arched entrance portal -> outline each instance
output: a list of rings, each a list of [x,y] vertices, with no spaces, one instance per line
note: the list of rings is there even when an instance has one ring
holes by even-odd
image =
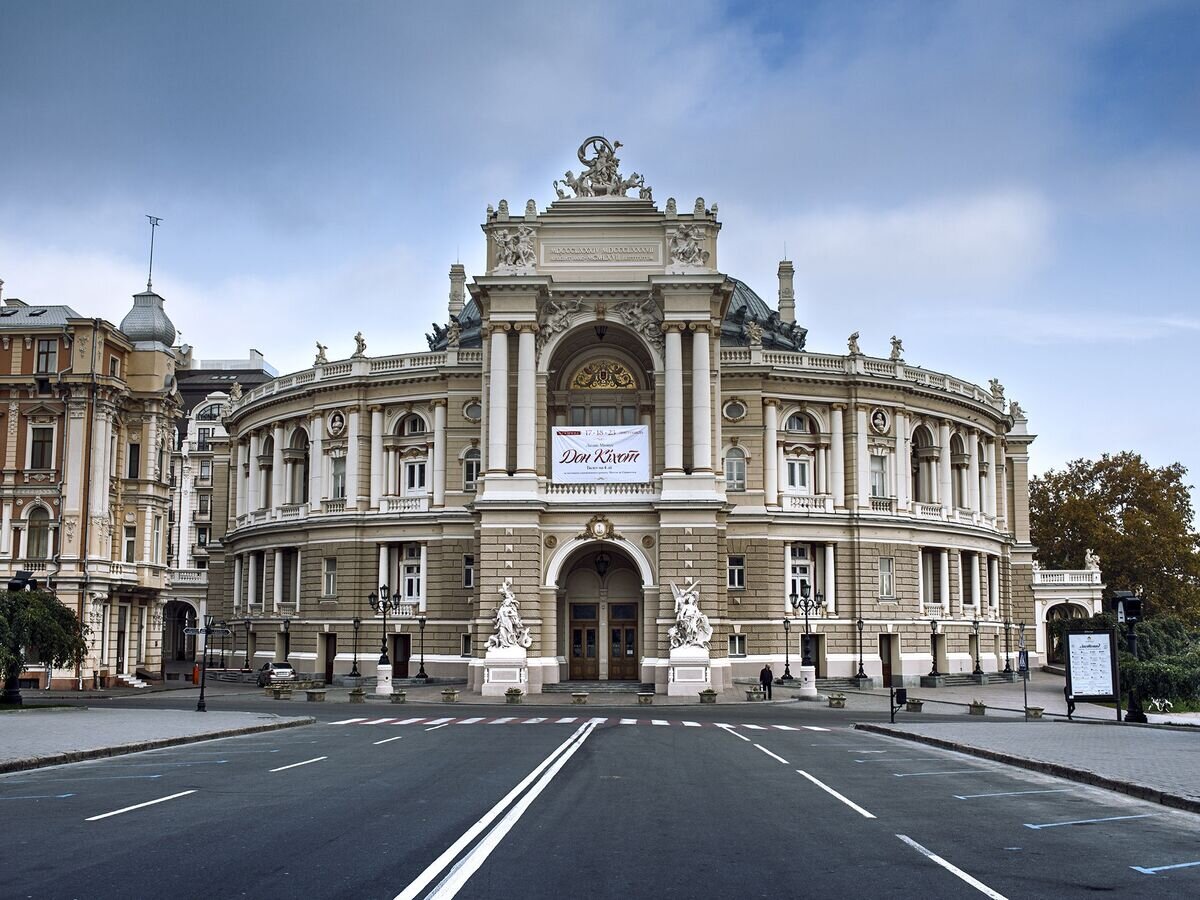
[[[171,600],[165,605],[163,617],[162,652],[164,665],[171,662],[191,662],[195,661],[196,641],[194,636],[184,634],[187,627],[196,627],[197,615],[193,606],[182,600]]]
[[[1048,653],[1048,663],[1061,665],[1065,663],[1064,642],[1055,636],[1053,623],[1059,620],[1084,618],[1089,615],[1088,611],[1082,607],[1068,602],[1053,606],[1048,609],[1046,615],[1046,645]]]
[[[567,660],[563,676],[570,681],[639,681],[643,653],[642,616],[643,609],[642,576],[635,562],[616,545],[591,543],[580,549],[561,568],[558,579],[558,620],[561,624],[558,644]]]

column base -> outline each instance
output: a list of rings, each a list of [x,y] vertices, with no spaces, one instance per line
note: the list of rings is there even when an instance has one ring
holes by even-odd
[[[376,696],[390,696],[393,691],[392,678],[392,666],[380,664],[377,668],[377,680],[375,690]]]
[[[816,681],[815,666],[798,666],[798,677],[792,681],[793,688],[798,688],[797,692],[797,696],[802,698],[807,697],[814,698],[818,696]]]
[[[523,647],[508,648],[487,650],[484,660],[484,677],[481,689],[481,696],[503,696],[507,690],[516,687],[527,691],[528,683],[528,667],[527,652]]]
[[[667,696],[693,696],[704,690],[712,689],[712,681],[709,650],[697,647],[690,647],[671,650],[668,673]]]

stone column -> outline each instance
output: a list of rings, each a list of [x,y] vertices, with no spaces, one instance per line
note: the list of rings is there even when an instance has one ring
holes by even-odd
[[[320,510],[322,502],[326,495],[324,482],[325,474],[325,463],[323,451],[323,433],[324,421],[322,416],[318,414],[312,417],[310,421],[310,468],[309,505],[310,511]]]
[[[236,554],[233,560],[234,564],[233,587],[233,606],[236,611],[241,607],[243,599],[243,558],[241,554]]]
[[[828,494],[828,474],[827,470],[828,448],[819,446],[816,450],[816,482],[814,486],[814,492],[819,495],[824,495]]]
[[[843,415],[844,405],[833,404],[831,414],[831,455],[829,475],[832,483],[832,491],[835,508],[845,508],[845,485]]]
[[[3,501],[2,513],[0,520],[0,555],[10,556],[11,547],[13,502],[10,498]]]
[[[665,323],[662,327],[665,334],[665,399],[664,407],[665,421],[665,472],[670,473],[681,473],[683,469],[683,401],[681,323]]]
[[[824,569],[826,610],[831,614],[835,614],[837,609],[836,600],[836,574],[835,543],[825,543],[824,548]]]
[[[943,605],[943,617],[949,617],[952,613],[950,591],[949,560],[949,551],[942,548],[939,552],[939,602]]]
[[[775,400],[767,398],[764,402],[764,446],[763,455],[765,474],[765,496],[764,503],[768,506],[777,506],[779,501],[778,441],[777,437],[778,423],[778,408]]]
[[[977,552],[970,552],[970,564],[971,572],[970,576],[971,594],[972,601],[977,615],[980,613],[981,590],[981,582],[980,559],[981,554]]]
[[[978,445],[979,441],[977,433],[973,430],[967,430],[966,435],[966,440],[968,444],[968,504],[970,509],[975,512],[983,511],[980,502],[979,476],[980,472],[979,465]]]
[[[249,451],[250,458],[248,479],[249,485],[248,497],[249,507],[248,512],[254,512],[260,508],[259,503],[260,472],[258,459],[259,455],[259,436],[256,431],[250,434]]]
[[[359,420],[359,412],[356,408],[348,412],[348,429],[346,471],[347,510],[354,510],[361,495],[361,488],[359,474],[359,458],[358,449],[360,429]]]
[[[273,436],[271,506],[278,509],[287,499],[284,492],[285,485],[283,457],[284,441],[284,429],[282,423],[276,423],[273,427]]]
[[[712,394],[710,352],[711,348],[710,325],[706,322],[692,324],[692,420],[693,472],[712,472]]]
[[[907,418],[904,412],[896,411],[894,415],[895,420],[896,472],[894,490],[897,500],[897,512],[904,512],[909,510],[909,483],[911,474],[910,447]]]
[[[518,474],[534,475],[536,450],[536,387],[535,340],[536,324],[530,323],[517,324],[518,336],[517,428],[516,469]]]
[[[274,611],[279,612],[283,599],[284,569],[284,550],[275,548],[274,553],[272,587],[272,606]]]
[[[446,468],[446,405],[444,400],[438,399],[433,401],[433,421],[432,502],[434,507],[443,507],[445,502]]]
[[[379,544],[379,551],[377,576],[376,585],[371,589],[374,590],[383,585],[388,584],[391,591],[396,591],[398,586],[391,584],[389,580],[390,545],[386,544]]]
[[[855,454],[857,506],[861,509],[870,508],[869,472],[870,468],[867,444],[867,408],[863,406],[857,406],[855,412]]]
[[[231,479],[235,492],[235,515],[240,517],[246,513],[246,493],[243,475],[246,450],[245,444],[239,439],[236,444],[235,449],[234,468]],[[181,522],[181,532],[187,527]],[[183,473],[181,468],[180,476],[182,481]],[[180,542],[181,548],[183,543],[182,538]]]
[[[939,498],[942,506],[949,511],[953,505],[953,498],[951,482],[952,477],[950,443],[950,426],[948,421],[944,420],[939,425]]]
[[[985,459],[987,471],[984,482],[983,512],[987,515],[994,518],[996,514],[996,477],[995,454],[995,440],[989,438],[984,443]]]
[[[297,547],[295,553],[294,582],[294,612],[300,613],[302,590],[301,592],[302,570],[302,549]]]
[[[487,461],[489,475],[507,475],[508,391],[508,332],[511,326],[506,323],[491,323],[490,328],[490,354],[488,420],[488,446]]]
[[[999,610],[1000,593],[998,557],[989,554],[988,559],[988,583],[989,605],[994,613]]]
[[[259,601],[257,590],[258,586],[258,553],[253,551],[248,554],[248,580],[247,605],[252,606]]]
[[[370,456],[370,481],[369,508],[378,509],[384,485],[383,478],[383,439],[384,417],[383,409],[377,405],[370,408],[371,415]]]

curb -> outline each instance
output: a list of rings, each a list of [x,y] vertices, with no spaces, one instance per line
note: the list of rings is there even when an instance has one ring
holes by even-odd
[[[966,754],[1126,794],[1144,800],[1195,813],[1200,813],[1200,799],[1172,793],[1099,775],[1081,768],[1035,760],[1013,754],[978,747],[946,739],[903,731],[886,726],[869,723],[855,723],[855,729],[925,744]]]
[[[253,734],[315,724],[317,720],[311,716],[218,731],[138,742],[23,759],[0,761],[0,773],[7,773],[129,754],[215,739]]]

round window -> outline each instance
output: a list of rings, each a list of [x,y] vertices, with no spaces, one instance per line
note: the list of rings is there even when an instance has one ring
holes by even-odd
[[[724,405],[724,414],[727,419],[733,421],[737,421],[745,417],[748,411],[746,405],[739,400],[731,400]]]
[[[463,408],[463,414],[465,418],[471,421],[480,421],[482,414],[482,407],[479,401],[471,400]]]

